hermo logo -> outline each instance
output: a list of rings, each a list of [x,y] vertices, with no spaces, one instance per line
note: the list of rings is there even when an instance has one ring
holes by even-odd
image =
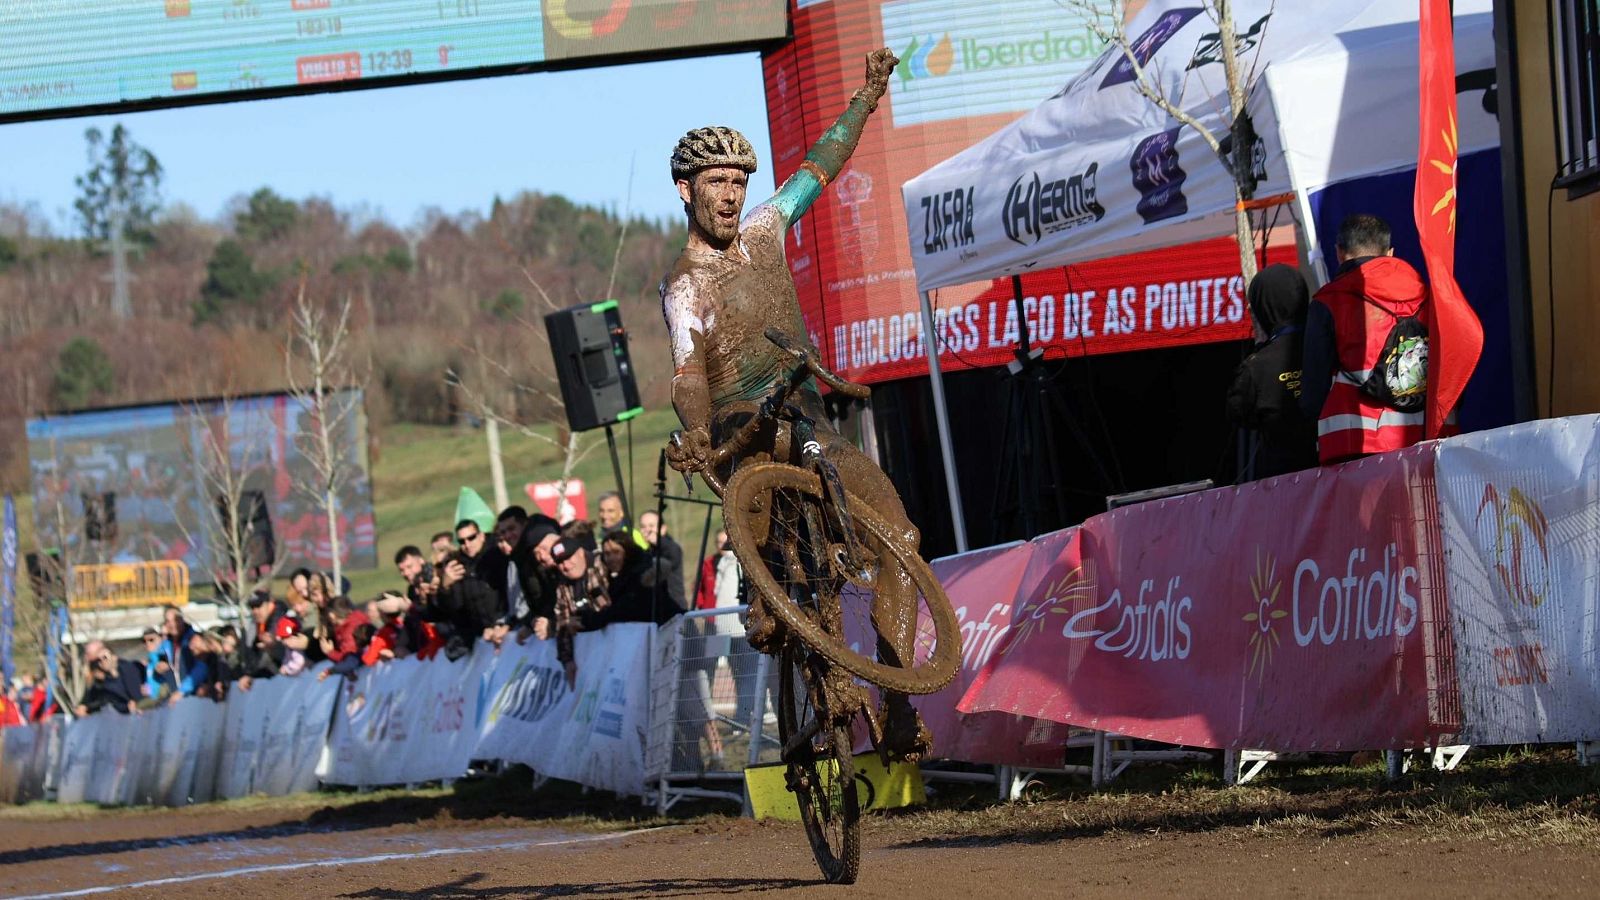
[[[1543,510],[1516,486],[1503,493],[1492,484],[1485,484],[1476,519],[1483,548],[1495,561],[1494,569],[1506,594],[1515,603],[1535,610],[1549,597],[1549,525]],[[1486,524],[1491,527],[1487,534],[1483,528]]]
[[[958,67],[962,73],[976,73],[988,70],[1089,61],[1098,56],[1106,44],[1085,27],[1076,31],[1044,31],[1033,35],[992,39],[960,37],[953,39],[948,31],[936,38],[932,33],[921,38],[914,37],[901,53],[902,63],[897,69],[903,86],[919,80],[947,75]]]
[[[1243,616],[1243,621],[1250,625],[1250,656],[1245,675],[1256,675],[1259,684],[1264,680],[1264,675],[1281,640],[1277,632],[1276,623],[1289,615],[1289,611],[1277,606],[1283,583],[1278,576],[1276,559],[1258,547],[1256,553],[1256,568],[1250,580],[1251,601],[1254,606],[1253,611]]]

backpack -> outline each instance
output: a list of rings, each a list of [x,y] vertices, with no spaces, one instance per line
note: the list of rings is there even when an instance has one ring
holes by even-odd
[[[1426,402],[1429,344],[1427,327],[1418,317],[1422,306],[1414,314],[1401,316],[1369,299],[1368,302],[1387,313],[1394,321],[1376,362],[1367,378],[1359,387],[1363,393],[1391,408],[1403,412],[1416,412],[1424,409]]]

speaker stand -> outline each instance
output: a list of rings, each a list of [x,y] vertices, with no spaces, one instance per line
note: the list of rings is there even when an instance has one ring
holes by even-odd
[[[617,443],[612,425],[607,424],[604,428],[608,444],[610,456],[614,472],[617,494],[623,509],[624,520],[634,525],[625,486]]]

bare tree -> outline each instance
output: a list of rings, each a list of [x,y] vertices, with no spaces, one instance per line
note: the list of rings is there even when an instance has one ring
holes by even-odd
[[[1229,132],[1219,134],[1186,109],[1183,96],[1193,67],[1188,68],[1176,91],[1168,93],[1159,74],[1141,60],[1127,29],[1131,16],[1145,4],[1139,0],[1057,0],[1067,8],[1082,15],[1087,28],[1102,41],[1117,48],[1131,69],[1135,90],[1181,125],[1197,132],[1232,176],[1235,189],[1235,229],[1244,281],[1248,285],[1257,272],[1252,225],[1246,202],[1253,199],[1257,181],[1253,156],[1257,137],[1247,106],[1258,72],[1253,64],[1248,72],[1241,69],[1240,38],[1235,26],[1232,0],[1199,0],[1199,5],[1216,25],[1216,50],[1223,66],[1228,105]],[[1261,34],[1254,34],[1251,45],[1260,44]],[[1260,26],[1264,33],[1266,18]]]
[[[290,392],[298,407],[310,413],[312,428],[294,430],[296,448],[309,464],[311,476],[297,485],[324,513],[330,543],[333,585],[342,584],[343,541],[340,531],[340,496],[357,470],[351,455],[354,449],[344,440],[350,425],[359,412],[358,394],[353,389],[366,381],[355,372],[348,359],[352,302],[347,295],[331,312],[308,296],[303,278],[291,314],[291,332],[285,355],[285,369]]]
[[[190,443],[188,452],[201,492],[195,507],[199,520],[191,530],[181,508],[174,510],[174,518],[191,546],[202,545],[208,549],[208,570],[218,597],[228,603],[238,621],[244,621],[246,600],[269,582],[283,564],[283,554],[265,552],[270,535],[256,531],[263,518],[255,507],[265,502],[265,490],[270,478],[270,425],[264,416],[243,410],[238,399],[229,392],[208,408],[196,403],[185,406],[193,428],[201,434],[197,445]],[[197,532],[205,540],[196,541]]]
[[[577,464],[600,445],[598,440],[584,442],[561,421],[555,421],[555,436],[548,434],[515,415],[520,397],[533,396],[555,412],[564,412],[564,402],[555,386],[557,379],[554,371],[532,362],[535,378],[531,380],[516,377],[511,368],[484,353],[481,342],[475,342],[471,348],[461,347],[467,353],[471,368],[467,379],[456,367],[446,370],[446,382],[457,390],[486,426],[497,505],[505,506],[504,476],[500,458],[498,430],[502,425],[525,435],[558,447],[562,455],[562,471],[556,483],[557,511],[565,501],[566,490]],[[605,294],[609,298],[614,291],[631,220],[622,216]],[[516,315],[515,320],[532,345],[547,343],[547,337],[542,327],[524,316]],[[543,286],[525,265],[519,267],[525,278],[534,289],[547,311],[554,312],[560,309]],[[631,163],[627,199],[630,205],[633,171]],[[501,246],[510,246],[501,235]]]

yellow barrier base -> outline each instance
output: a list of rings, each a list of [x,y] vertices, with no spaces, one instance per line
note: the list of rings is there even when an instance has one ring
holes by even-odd
[[[898,761],[886,769],[875,752],[855,756],[856,784],[859,799],[864,810],[878,810],[904,807],[924,803],[926,799],[924,784],[917,765]],[[785,777],[786,766],[781,763],[745,768],[745,779],[753,813],[756,819],[775,819],[783,821],[799,821],[799,812],[795,795],[788,790]]]

